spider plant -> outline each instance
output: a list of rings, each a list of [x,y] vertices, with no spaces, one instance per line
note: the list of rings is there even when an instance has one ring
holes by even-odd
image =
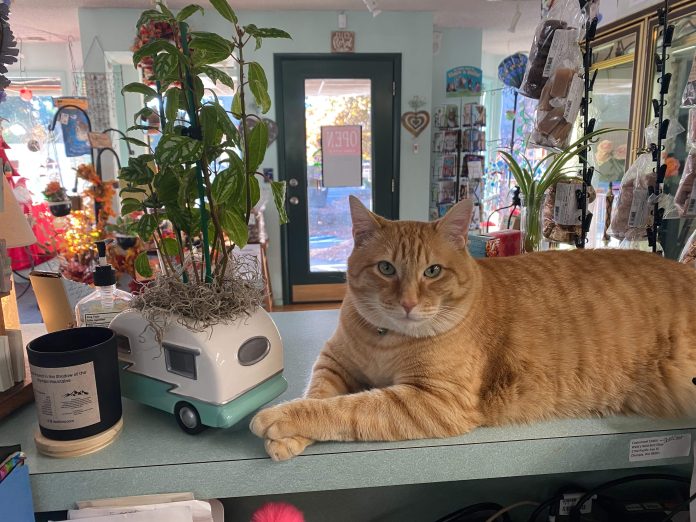
[[[524,154],[520,163],[510,152],[500,149],[499,153],[508,167],[520,189],[524,208],[523,224],[524,238],[524,253],[539,250],[542,238],[541,227],[541,209],[546,191],[560,181],[578,171],[579,167],[574,160],[585,158],[596,137],[622,129],[607,128],[598,130],[581,137],[565,149],[551,152],[534,165]]]

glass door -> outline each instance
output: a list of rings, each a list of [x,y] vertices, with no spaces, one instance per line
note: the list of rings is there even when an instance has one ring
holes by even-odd
[[[280,134],[279,141],[280,176],[288,185],[288,214],[290,221],[284,232],[284,302],[340,301],[344,296],[346,263],[353,246],[348,196],[355,196],[374,212],[389,218],[397,218],[398,105],[397,81],[400,64],[396,55],[276,55],[277,105]]]

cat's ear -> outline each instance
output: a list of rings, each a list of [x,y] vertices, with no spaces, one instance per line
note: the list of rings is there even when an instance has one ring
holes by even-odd
[[[457,203],[447,212],[443,218],[436,222],[436,230],[459,248],[463,248],[466,244],[468,235],[469,227],[472,217],[474,205],[473,200],[469,199],[464,199]]]
[[[381,228],[383,220],[366,208],[357,197],[350,195],[349,200],[352,222],[352,229],[355,246],[359,246],[375,232]]]

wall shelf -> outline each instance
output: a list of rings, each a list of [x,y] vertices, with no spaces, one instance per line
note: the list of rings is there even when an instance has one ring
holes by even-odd
[[[37,455],[32,435],[37,428],[34,405],[27,406],[0,422],[0,444],[21,443],[28,456],[36,511],[67,510],[77,500],[166,492],[191,491],[199,498],[218,498],[480,479],[687,464],[691,457],[632,462],[628,460],[630,440],[649,436],[688,433],[696,436],[696,419],[678,420],[661,420],[634,418],[575,419],[501,428],[482,428],[464,436],[449,439],[382,443],[324,443],[311,446],[305,454],[285,463],[273,463],[265,453],[262,442],[250,433],[245,422],[236,429],[207,431],[193,437],[185,434],[177,426],[172,416],[124,399],[124,429],[119,438],[109,447],[93,455],[63,460]],[[313,361],[324,342],[333,334],[339,312],[332,310],[273,314],[285,343],[289,389],[280,399],[299,397],[308,379]]]

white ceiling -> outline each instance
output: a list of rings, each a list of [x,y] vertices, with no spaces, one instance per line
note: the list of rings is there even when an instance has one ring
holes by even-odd
[[[484,49],[491,54],[508,54],[521,50],[527,50],[532,32],[539,19],[540,0],[376,0],[378,8],[383,11],[433,11],[435,27],[472,27],[484,29]],[[11,24],[16,35],[26,41],[43,38],[48,41],[66,40],[70,37],[77,38],[79,34],[77,8],[81,7],[102,8],[132,8],[143,9],[152,6],[151,0],[14,0],[11,9]],[[234,9],[247,10],[327,10],[366,11],[364,0],[231,0]],[[515,34],[508,32],[517,4],[522,12]],[[168,0],[167,5],[172,8],[180,8],[193,0]],[[204,6],[209,4],[204,0],[200,2]]]

